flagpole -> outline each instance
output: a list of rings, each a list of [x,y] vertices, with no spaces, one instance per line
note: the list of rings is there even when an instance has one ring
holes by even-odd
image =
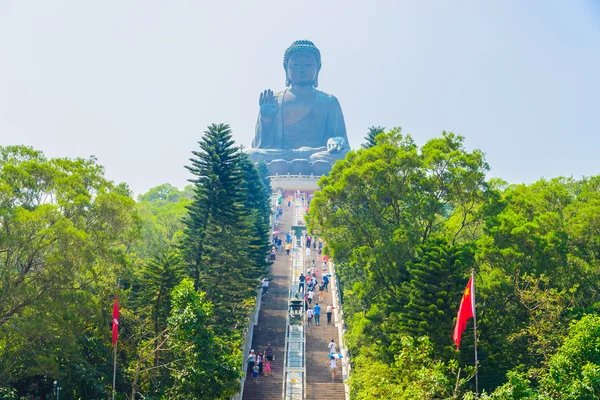
[[[115,398],[116,375],[116,369],[118,338],[115,342],[114,328],[115,320],[115,311],[113,308],[113,330],[112,328],[113,333],[114,349],[113,372],[113,379],[112,396],[112,400],[116,399]],[[118,294],[115,300],[115,307],[117,307],[117,333],[118,331],[118,303],[117,305]],[[120,288],[120,281],[121,280],[117,279],[117,290],[121,289]]]
[[[112,400],[116,399],[115,398],[115,393],[116,373],[116,369],[117,349],[118,343],[119,342],[115,343],[114,352],[114,358],[113,373],[113,377],[112,396]]]
[[[473,289],[472,287],[473,308],[474,332],[474,346],[475,368],[475,376],[476,394],[478,398],[478,366],[477,343],[477,327],[476,322],[475,289],[475,271],[472,267],[472,283]]]

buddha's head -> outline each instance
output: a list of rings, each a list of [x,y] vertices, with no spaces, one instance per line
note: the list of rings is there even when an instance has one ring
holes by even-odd
[[[305,40],[300,40],[292,43],[292,45],[285,51],[283,65],[286,72],[286,86],[290,86],[292,83],[301,86],[311,85],[318,88],[318,75],[321,68],[321,59],[320,52],[312,42]]]

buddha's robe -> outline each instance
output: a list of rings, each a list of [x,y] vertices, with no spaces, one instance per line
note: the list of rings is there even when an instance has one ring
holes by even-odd
[[[348,140],[343,115],[339,102],[335,96],[316,90],[316,98],[306,115],[296,122],[289,124],[283,117],[283,109],[287,106],[283,102],[286,91],[277,93],[278,112],[273,121],[268,124],[263,124],[259,115],[256,127],[255,137],[252,143],[252,148],[247,152],[255,159],[262,158],[267,162],[277,159],[284,159],[290,161],[294,159],[310,159],[314,155],[313,159],[320,158],[317,153],[326,152],[328,138],[343,137],[348,147]],[[348,149],[341,154],[336,154],[334,158],[338,159],[343,158]]]

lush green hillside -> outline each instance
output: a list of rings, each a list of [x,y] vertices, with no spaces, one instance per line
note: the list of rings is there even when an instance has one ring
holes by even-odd
[[[120,311],[117,386],[119,399],[130,398],[134,389],[147,399],[170,398],[227,398],[238,390],[241,362],[241,331],[253,303],[260,277],[265,273],[269,234],[269,213],[268,194],[264,179],[231,139],[231,133],[227,125],[214,125],[209,127],[193,154],[190,167],[192,185],[180,190],[167,184],[152,189],[135,200],[126,185],[107,181],[95,159],[48,159],[39,151],[25,147],[0,147],[0,399],[27,398],[44,399],[53,393],[53,382],[59,380],[62,389],[61,398],[106,399],[112,387],[113,349],[111,341],[111,315],[115,295],[119,295]]]
[[[476,273],[477,326],[479,357],[479,386],[495,399],[542,398],[592,399],[600,397],[600,363],[596,357],[600,330],[598,323],[600,227],[600,177],[543,179],[530,185],[509,185],[497,179],[487,179],[488,166],[481,151],[466,151],[463,138],[446,132],[419,147],[398,129],[366,139],[370,142],[335,165],[329,177],[323,178],[310,208],[309,227],[327,241],[326,252],[335,258],[342,286],[345,315],[349,330],[346,338],[352,355],[351,393],[353,398],[413,399],[462,398],[474,389],[473,320],[462,337],[461,349],[457,352],[451,336],[461,296],[473,267]]]

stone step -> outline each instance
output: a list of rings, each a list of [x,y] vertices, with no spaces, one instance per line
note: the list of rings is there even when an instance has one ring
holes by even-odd
[[[252,346],[256,353],[263,352],[269,341],[274,349],[274,360],[271,364],[271,376],[260,376],[254,379],[251,374],[247,375],[244,386],[243,400],[268,400],[272,399],[281,400],[282,396],[285,340],[286,334],[286,324],[288,301],[290,267],[288,257],[279,253],[270,268],[270,283],[269,292],[263,296],[257,323],[254,327]],[[278,229],[281,233],[289,231],[293,217],[291,210],[284,209]]]
[[[306,400],[345,400],[344,386],[339,377],[338,377],[334,383],[330,382],[326,383],[314,383],[307,385],[306,396]]]

